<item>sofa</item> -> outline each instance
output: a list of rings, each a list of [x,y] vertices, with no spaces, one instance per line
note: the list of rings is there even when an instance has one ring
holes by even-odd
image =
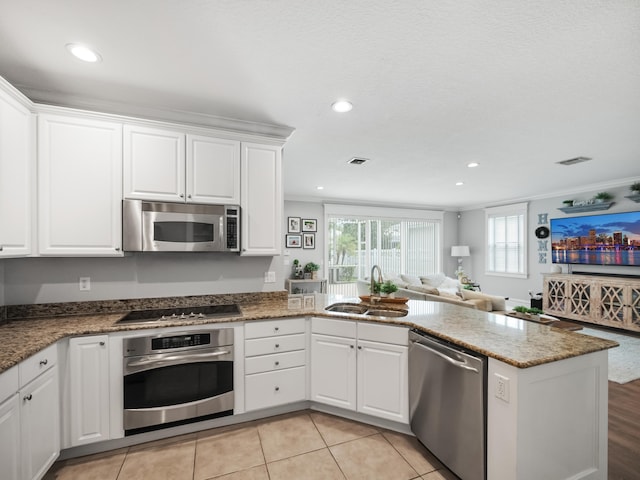
[[[383,273],[383,280],[393,282],[398,288],[395,297],[404,297],[414,300],[433,301],[447,303],[469,308],[496,313],[506,313],[505,298],[499,296],[489,295],[471,290],[464,289],[462,284],[456,279],[451,278],[442,273],[420,276],[390,273]],[[357,280],[358,296],[370,295],[370,280]]]

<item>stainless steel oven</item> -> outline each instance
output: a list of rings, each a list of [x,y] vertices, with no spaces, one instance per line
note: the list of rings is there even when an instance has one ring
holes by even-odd
[[[175,333],[125,339],[123,344],[124,354],[124,434],[129,435],[204,419],[233,414],[234,399],[233,384],[233,328]]]

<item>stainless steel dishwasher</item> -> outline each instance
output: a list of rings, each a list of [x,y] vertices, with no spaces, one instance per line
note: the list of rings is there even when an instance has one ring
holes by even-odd
[[[411,429],[419,440],[444,464],[454,473],[463,480],[486,480],[486,386],[487,358],[479,354],[470,352],[446,342],[413,330],[409,333],[409,389]]]

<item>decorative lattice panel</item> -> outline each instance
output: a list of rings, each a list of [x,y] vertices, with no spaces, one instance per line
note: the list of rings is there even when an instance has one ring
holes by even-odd
[[[553,311],[560,312],[564,312],[565,308],[565,288],[566,282],[562,281],[552,281],[554,280],[548,282],[548,310]]]
[[[604,322],[617,323],[622,323],[624,319],[624,287],[618,286],[612,286],[602,285],[600,292],[600,320]]]
[[[630,312],[629,318],[631,324],[635,329],[640,330],[640,288],[631,287],[630,290],[629,306]]]
[[[591,302],[590,299],[590,284],[573,283],[571,286],[570,307],[570,311],[574,314],[584,316],[590,316],[591,307],[590,309]]]

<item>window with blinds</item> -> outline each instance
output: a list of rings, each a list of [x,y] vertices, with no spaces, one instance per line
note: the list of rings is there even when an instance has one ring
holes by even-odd
[[[437,219],[432,220],[396,218],[379,218],[357,215],[334,214],[327,216],[329,283],[353,282],[357,279],[368,278],[372,265],[379,265],[383,272],[389,272],[422,275],[441,272],[441,221]]]
[[[486,225],[486,274],[518,277],[527,277],[527,244],[526,240],[527,222],[527,203],[485,209]]]

